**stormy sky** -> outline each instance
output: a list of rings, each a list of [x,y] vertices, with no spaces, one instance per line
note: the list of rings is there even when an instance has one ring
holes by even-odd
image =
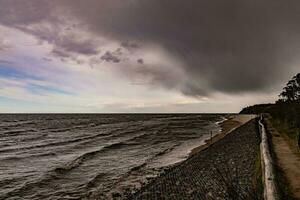
[[[300,57],[300,1],[294,0],[150,0],[0,0],[0,112],[238,112],[244,105],[274,101],[286,81],[299,71]]]

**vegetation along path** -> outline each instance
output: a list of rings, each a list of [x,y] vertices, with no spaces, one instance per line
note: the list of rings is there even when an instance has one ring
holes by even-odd
[[[287,138],[281,133],[280,133],[275,129],[272,127],[270,121],[267,120],[268,129],[271,134],[274,153],[276,154],[276,158],[277,164],[282,171],[289,184],[290,190],[290,191],[295,199],[300,199],[300,154],[295,152],[295,150],[293,150],[291,145],[287,142]]]

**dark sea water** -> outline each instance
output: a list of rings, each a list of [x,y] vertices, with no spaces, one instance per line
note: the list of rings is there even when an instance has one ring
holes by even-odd
[[[19,114],[13,115],[1,114],[0,119],[0,199],[110,199],[112,195],[116,196],[120,193],[129,192],[139,187],[150,179],[162,173],[163,169],[187,158],[190,150],[204,143],[204,140],[210,138],[210,131],[216,134],[221,130],[217,122],[224,120],[224,115],[190,114]]]

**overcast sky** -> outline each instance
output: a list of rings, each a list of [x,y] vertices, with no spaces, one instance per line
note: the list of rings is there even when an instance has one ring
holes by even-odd
[[[277,99],[277,95],[287,80],[300,71],[300,0],[115,0],[0,0],[0,112],[237,112],[243,107],[250,104],[272,102]]]

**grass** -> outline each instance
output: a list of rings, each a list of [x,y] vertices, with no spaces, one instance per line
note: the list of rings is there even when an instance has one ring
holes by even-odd
[[[299,156],[300,156],[300,149],[298,146],[298,130],[295,128],[290,127],[289,125],[279,120],[271,118],[271,122],[273,126],[280,134],[288,143],[291,148],[293,152]]]
[[[277,119],[273,119],[272,117],[271,121],[273,125],[280,133],[284,133],[285,134],[292,140],[296,142],[297,140],[297,129],[295,128],[290,127],[289,125]]]

